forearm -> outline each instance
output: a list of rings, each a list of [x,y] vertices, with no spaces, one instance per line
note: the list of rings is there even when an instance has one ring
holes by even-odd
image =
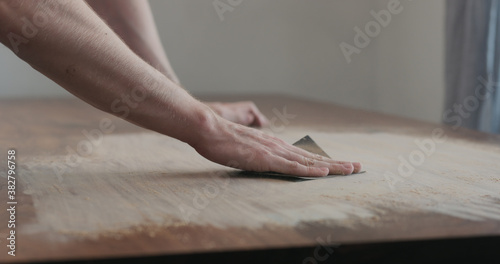
[[[146,0],[85,0],[96,12],[122,39],[130,48],[144,60],[164,74],[175,83],[180,85],[180,82],[173,70],[162,46],[148,1]],[[252,102],[222,103],[207,102],[206,104],[215,112],[222,117],[236,123],[253,126],[263,126],[269,123],[267,119],[255,106]]]
[[[180,84],[179,80],[172,68],[161,43],[149,4],[147,0],[87,0],[87,2],[95,11],[119,36],[134,52],[147,62],[164,74],[175,83]]]
[[[179,139],[190,144],[195,144],[200,129],[208,125],[213,114],[205,105],[192,98],[188,93],[145,62],[130,50],[108,26],[82,1],[54,1],[50,7],[46,1],[19,1],[12,5],[3,0],[0,4],[0,41],[17,52],[19,57],[78,97],[102,110],[116,115],[141,126]],[[36,12],[46,12],[47,21],[38,29],[38,33],[23,37],[29,41],[18,45],[16,50],[12,44],[12,35],[23,36],[23,27],[25,23],[21,18],[32,20]],[[128,111],[123,110],[128,107]]]

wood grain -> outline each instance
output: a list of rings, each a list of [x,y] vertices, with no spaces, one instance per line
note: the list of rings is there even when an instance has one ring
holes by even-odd
[[[365,166],[366,174],[307,181],[291,181],[287,179],[252,177],[205,160],[186,144],[129,124],[75,100],[34,100],[2,101],[0,107],[1,174],[5,176],[7,148],[15,148],[18,153],[18,166],[17,256],[13,258],[2,252],[0,261],[44,261],[169,254],[313,246],[319,243],[344,244],[374,241],[399,241],[459,237],[470,237],[500,234],[500,137],[481,133],[309,101],[280,96],[252,96],[244,99],[253,99],[274,124],[264,130],[291,143],[308,134],[334,159],[362,161]],[[115,129],[93,143],[85,135],[99,128],[103,119],[110,120]],[[411,174],[408,170],[397,171],[404,159],[411,164],[411,158],[419,164]],[[446,139],[434,143],[431,135],[440,128]],[[5,203],[1,204],[0,220],[7,222]],[[0,196],[6,198],[6,180],[2,177]],[[234,100],[241,98],[219,96],[211,99]],[[7,234],[6,224],[0,223],[0,233]],[[75,155],[80,145],[85,155]],[[425,143],[428,151],[424,153],[419,146]],[[283,118],[284,107],[289,115],[288,119]]]

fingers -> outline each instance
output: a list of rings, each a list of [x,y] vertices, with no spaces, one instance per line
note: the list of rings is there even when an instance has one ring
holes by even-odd
[[[252,123],[249,125],[254,126],[261,127],[269,125],[269,121],[260,111],[253,102],[249,102],[250,114],[253,115],[254,119]]]
[[[235,123],[247,126],[263,127],[269,125],[269,120],[264,116],[253,102],[249,101],[243,101],[245,102],[227,103],[223,103],[213,102],[207,103],[216,113],[226,119]]]
[[[282,156],[283,156],[289,160],[298,162],[303,165],[310,167],[317,167],[328,168],[329,172],[328,175],[347,175],[352,174],[354,170],[354,166],[349,162],[345,163],[340,163],[334,160],[329,159],[321,156],[312,154],[308,152],[308,155],[302,155],[285,150],[281,152]]]
[[[329,168],[330,172],[329,174],[344,175],[348,175],[354,173],[358,173],[361,171],[362,167],[361,163],[357,162],[338,161],[316,154],[307,151],[297,147],[289,144],[285,142],[280,139],[276,139],[277,142],[275,146],[282,148],[281,153],[287,158],[305,165],[315,165],[327,167]]]
[[[302,164],[308,166],[312,166],[325,167],[329,169],[329,175],[348,175],[352,173],[354,168],[351,164],[340,164],[333,161],[334,162],[324,161],[319,161],[312,158],[309,158],[305,157],[295,154],[291,154],[291,158],[292,160],[296,160]]]
[[[236,117],[234,121],[233,122],[247,126],[258,126],[258,125],[254,123],[258,122],[256,121],[257,117],[249,110],[245,110],[239,109],[238,110],[234,112],[234,114]]]
[[[362,171],[362,164],[359,162],[352,162],[354,168],[353,173],[358,173]]]
[[[358,173],[362,170],[362,166],[361,163],[357,162],[341,161],[334,160],[317,154],[312,153],[297,147],[291,145],[292,149],[291,150],[298,154],[303,155],[310,158],[314,158],[318,160],[323,160],[323,161],[332,163],[337,164],[341,164],[347,167],[352,167],[353,169],[354,170],[350,173]]]
[[[308,177],[323,177],[328,175],[329,171],[328,167],[320,167],[306,166],[296,161],[292,161],[279,156],[274,156],[274,158],[268,160],[268,166],[266,170],[271,171],[292,175]]]
[[[238,114],[239,123],[248,126],[261,127],[269,125],[269,120],[263,115],[253,102],[240,102],[232,104],[233,111]]]

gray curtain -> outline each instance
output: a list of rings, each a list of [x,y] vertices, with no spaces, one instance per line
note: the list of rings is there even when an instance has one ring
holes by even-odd
[[[500,133],[500,95],[498,91],[500,72],[500,15],[499,11],[500,5],[499,0],[447,0],[446,7],[446,98],[443,122],[456,127],[460,126],[492,133]]]

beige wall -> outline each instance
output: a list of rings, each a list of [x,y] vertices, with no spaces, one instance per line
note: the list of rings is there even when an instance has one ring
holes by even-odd
[[[375,110],[421,119],[439,122],[444,104],[444,1],[428,0],[409,1],[404,0],[405,5],[403,10],[384,31],[377,40],[375,65],[377,70],[377,88]],[[387,3],[381,0],[377,2]]]
[[[151,0],[165,47],[173,65],[186,88],[196,93],[210,92],[225,93],[284,93],[330,101],[336,103],[438,122],[442,105],[443,81],[442,75],[443,53],[443,28],[444,0],[421,0],[417,1],[401,0],[403,11],[393,17],[389,25],[380,32],[360,54],[353,54],[351,63],[347,63],[339,46],[342,41],[353,44],[354,26],[362,27],[373,19],[369,11],[385,9],[389,0],[320,0],[316,1],[288,0],[265,1],[261,0],[243,0],[224,14],[221,22],[212,0],[200,1],[170,0]],[[0,76],[2,83],[0,97],[38,96],[66,96],[67,92],[52,83],[15,58],[6,48],[0,47]]]

